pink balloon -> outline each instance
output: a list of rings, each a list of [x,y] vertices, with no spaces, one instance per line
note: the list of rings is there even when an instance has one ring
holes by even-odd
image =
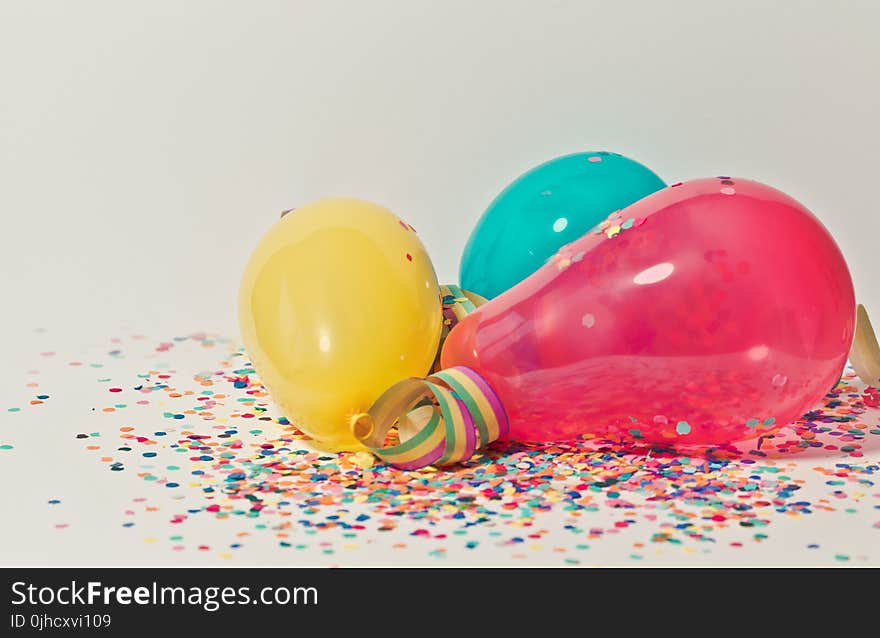
[[[465,366],[477,372],[495,391],[508,417],[512,440],[546,442],[586,435],[693,444],[723,444],[766,434],[792,421],[813,407],[839,380],[854,333],[855,306],[852,282],[841,252],[826,229],[806,208],[780,191],[753,181],[723,177],[696,180],[665,188],[616,213],[595,230],[565,246],[537,272],[465,318],[451,332],[442,349],[442,367]]]

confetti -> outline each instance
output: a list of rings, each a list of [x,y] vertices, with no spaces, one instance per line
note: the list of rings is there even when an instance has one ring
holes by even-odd
[[[831,512],[861,511],[872,498],[871,512],[880,511],[880,465],[875,454],[880,442],[880,392],[862,387],[849,370],[822,404],[789,427],[741,445],[702,449],[650,447],[635,436],[635,441],[579,440],[544,446],[499,442],[460,466],[403,472],[387,466],[365,452],[331,454],[310,448],[308,439],[279,413],[243,350],[234,342],[215,335],[197,334],[149,343],[142,361],[132,339],[115,341],[105,360],[71,368],[65,374],[87,374],[93,366],[108,365],[94,383],[94,411],[67,435],[82,446],[82,464],[100,464],[109,481],[123,481],[134,492],[116,524],[134,533],[146,523],[151,535],[131,540],[179,552],[209,553],[223,560],[233,560],[247,545],[271,543],[278,552],[305,552],[327,559],[372,551],[369,546],[386,538],[391,551],[420,553],[428,563],[448,560],[452,550],[507,552],[510,559],[564,565],[595,564],[600,558],[604,540],[625,532],[632,543],[624,560],[647,564],[657,552],[708,555],[721,545],[741,551],[772,540],[778,521],[802,521]],[[879,557],[840,553],[830,542],[812,543],[806,538],[799,551],[824,554],[827,562],[856,564]],[[193,350],[206,350],[207,368],[195,370],[175,366],[173,359]],[[771,416],[749,422],[758,431],[775,424]],[[692,426],[683,420],[675,425],[683,443]],[[873,516],[864,525],[880,535],[880,522]],[[70,503],[69,494],[60,494],[48,504]],[[140,400],[115,403],[120,396],[135,396]],[[548,529],[547,513],[554,513],[554,530]],[[51,389],[35,396],[43,402],[52,395]],[[126,357],[125,368],[108,364]]]

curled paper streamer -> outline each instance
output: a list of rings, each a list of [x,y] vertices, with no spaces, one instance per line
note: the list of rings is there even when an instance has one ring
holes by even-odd
[[[443,323],[437,355],[431,369],[432,373],[440,370],[440,355],[444,341],[453,327],[463,318],[488,301],[479,295],[462,289],[454,285],[440,285]]]
[[[857,376],[865,383],[872,386],[880,386],[880,345],[875,334],[866,310],[860,303],[857,307],[857,313],[855,335],[849,357]]]
[[[434,374],[424,379],[412,378],[401,381],[389,388],[373,405],[368,412],[355,415],[351,420],[352,433],[358,440],[383,461],[400,469],[410,470],[432,465],[451,465],[468,459],[477,451],[493,441],[505,438],[508,432],[508,422],[502,405],[492,390],[476,373],[465,367],[455,367]],[[392,427],[397,427],[399,443],[386,446],[385,440]]]
[[[432,369],[434,374],[426,378],[408,378],[392,386],[375,402],[368,412],[355,415],[350,422],[354,436],[383,461],[401,469],[415,469],[429,465],[448,465],[467,460],[479,449],[507,434],[508,426],[506,416],[496,395],[478,375],[463,367],[443,371],[439,370],[439,352],[447,335],[458,322],[487,301],[482,297],[453,285],[440,286],[443,312],[443,324],[437,358]],[[386,437],[392,428],[397,428],[399,444],[385,446]]]

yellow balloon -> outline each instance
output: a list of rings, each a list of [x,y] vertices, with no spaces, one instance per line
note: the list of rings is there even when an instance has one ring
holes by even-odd
[[[314,202],[283,215],[259,242],[246,267],[239,292],[239,320],[244,345],[259,376],[285,416],[324,449],[335,451],[364,449],[351,433],[351,418],[366,411],[387,388],[406,377],[426,375],[437,353],[442,323],[441,299],[435,271],[424,247],[412,227],[381,206],[355,199],[329,198]]]

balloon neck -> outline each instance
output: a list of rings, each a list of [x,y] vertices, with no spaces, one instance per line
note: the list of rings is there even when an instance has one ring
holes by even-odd
[[[509,431],[509,423],[502,404],[492,388],[478,373],[470,368],[459,366],[437,372],[425,378],[411,378],[398,382],[379,397],[367,413],[356,414],[349,419],[352,434],[373,453],[388,464],[401,469],[412,470],[431,465],[450,465],[470,459],[476,451],[484,448],[494,441],[506,438]],[[391,431],[396,428],[398,441],[385,442]]]

